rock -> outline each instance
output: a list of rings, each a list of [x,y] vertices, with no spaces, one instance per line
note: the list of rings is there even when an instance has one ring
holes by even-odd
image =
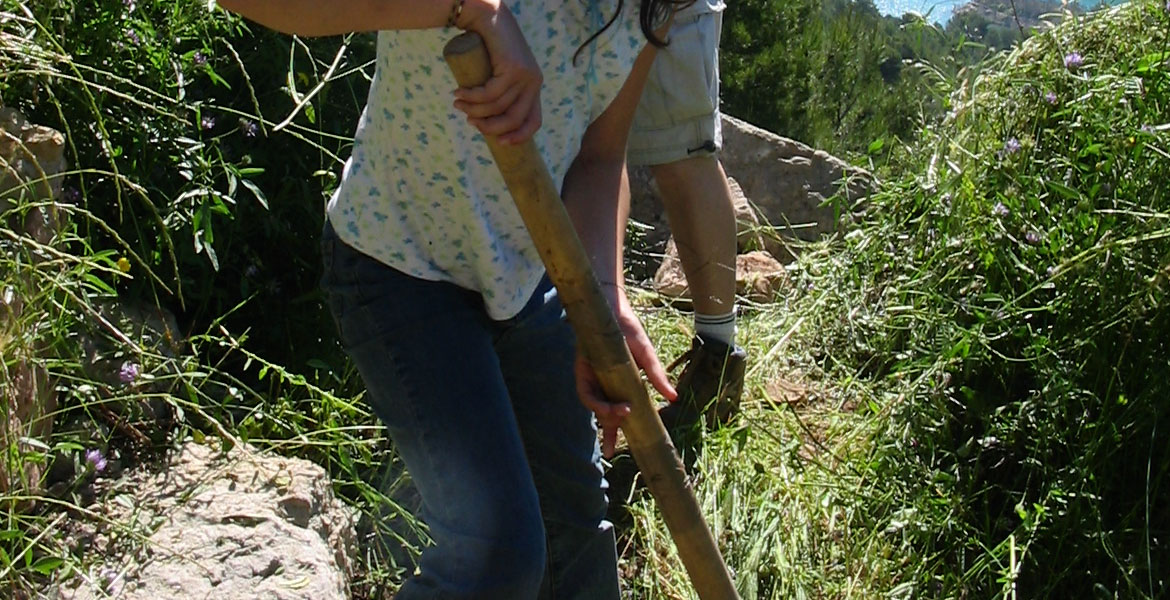
[[[873,184],[872,175],[824,152],[767,131],[725,114],[722,121],[724,144],[720,159],[728,176],[734,178],[760,214],[762,223],[777,228],[782,234],[812,241],[836,229],[838,214],[869,193]],[[839,194],[841,205],[837,208],[826,205],[826,201]]]
[[[761,225],[758,215],[736,180],[728,176],[728,182],[731,193],[737,227],[737,252],[746,252],[765,249]]]
[[[12,108],[0,108],[0,214],[22,203],[40,204],[21,218],[15,215],[10,218],[9,227],[18,233],[26,233],[39,243],[48,243],[58,230],[56,203],[61,199],[62,175],[66,168],[64,135],[51,128],[29,124],[21,113]]]
[[[47,446],[41,447],[52,433],[57,406],[53,382],[36,357],[46,355],[44,348],[28,345],[20,341],[30,338],[21,330],[29,325],[29,319],[24,317],[24,291],[36,285],[23,273],[5,273],[5,281],[0,286],[0,346],[5,347],[5,359],[12,361],[0,377],[0,399],[4,404],[0,418],[0,451],[16,453],[0,462],[0,492],[15,497],[33,497],[42,491],[43,460],[34,459],[32,455],[44,453]],[[66,170],[64,135],[52,129],[29,124],[23,115],[11,108],[0,108],[0,213],[10,213],[4,227],[41,245],[50,244],[59,228],[55,207],[61,196],[61,173]],[[22,510],[33,506],[29,500],[15,506]],[[29,252],[34,265],[41,253]],[[12,209],[31,204],[27,211]]]
[[[750,301],[760,303],[772,302],[777,294],[788,281],[787,272],[784,266],[769,253],[765,251],[755,251],[737,256],[736,267],[737,294],[746,298]]]
[[[766,251],[758,250],[736,256],[736,294],[751,301],[759,303],[771,302],[787,280],[787,272],[783,264]],[[678,257],[678,253],[673,238],[668,243],[665,257],[653,280],[653,287],[661,295],[677,299],[690,299],[690,291]]]
[[[226,454],[203,444],[187,443],[161,472],[130,475],[114,491],[113,501],[105,504],[113,514],[104,516],[117,527],[95,535],[94,551],[106,554],[106,565],[94,568],[96,576],[80,577],[71,588],[58,590],[60,600],[87,600],[112,596],[124,600],[215,598],[219,600],[343,600],[349,598],[349,580],[355,545],[352,512],[333,496],[330,480],[322,468],[302,459],[275,456],[241,445]]]

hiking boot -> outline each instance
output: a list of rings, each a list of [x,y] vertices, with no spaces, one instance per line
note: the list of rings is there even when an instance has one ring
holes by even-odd
[[[691,348],[674,361],[667,369],[672,370],[682,363],[686,363],[676,385],[678,399],[659,410],[659,415],[688,471],[693,465],[703,432],[698,422],[704,419],[707,430],[712,430],[728,422],[738,411],[745,375],[746,353],[742,348],[697,336],[693,339]]]

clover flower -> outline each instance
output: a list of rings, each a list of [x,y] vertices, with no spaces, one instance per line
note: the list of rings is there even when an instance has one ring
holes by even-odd
[[[138,364],[127,361],[122,364],[119,370],[119,380],[123,383],[129,384],[135,381],[140,376],[140,368]]]
[[[1063,62],[1065,67],[1071,70],[1074,70],[1082,66],[1084,61],[1083,57],[1079,53],[1074,51],[1064,56]]]
[[[1001,202],[997,202],[992,209],[992,215],[999,217],[1005,217],[1010,214],[1010,210]]]
[[[257,124],[250,120],[241,118],[239,126],[242,133],[247,137],[254,137],[259,133],[259,128]]]
[[[1057,97],[1054,91],[1049,91],[1043,96],[1046,102],[1051,105],[1055,105],[1057,102]]]
[[[100,450],[95,448],[85,452],[85,460],[88,465],[92,467],[95,472],[101,472],[105,470],[109,463]]]

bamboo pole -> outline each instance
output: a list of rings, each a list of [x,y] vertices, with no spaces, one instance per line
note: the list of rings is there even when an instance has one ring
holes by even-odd
[[[686,478],[684,468],[658,415],[610,308],[541,155],[532,140],[520,145],[502,145],[492,136],[484,137],[558,293],[587,362],[592,366],[607,397],[630,403],[631,411],[624,421],[623,431],[647,487],[655,499],[689,576],[701,600],[726,600],[739,598],[729,573]],[[491,76],[491,63],[479,34],[467,32],[448,42],[443,54],[461,87],[478,87]]]

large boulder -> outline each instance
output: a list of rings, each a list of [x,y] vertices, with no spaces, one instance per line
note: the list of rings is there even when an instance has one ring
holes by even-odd
[[[219,600],[347,600],[355,545],[352,512],[333,495],[329,477],[322,468],[305,460],[271,455],[246,446],[236,446],[225,453],[218,442],[213,446],[191,442],[183,446],[161,471],[129,473],[108,492],[113,501],[100,505],[106,512],[95,529],[76,537],[104,560],[70,586],[57,591],[60,600],[84,600],[113,597],[125,600],[157,600],[163,598],[215,598]]]

